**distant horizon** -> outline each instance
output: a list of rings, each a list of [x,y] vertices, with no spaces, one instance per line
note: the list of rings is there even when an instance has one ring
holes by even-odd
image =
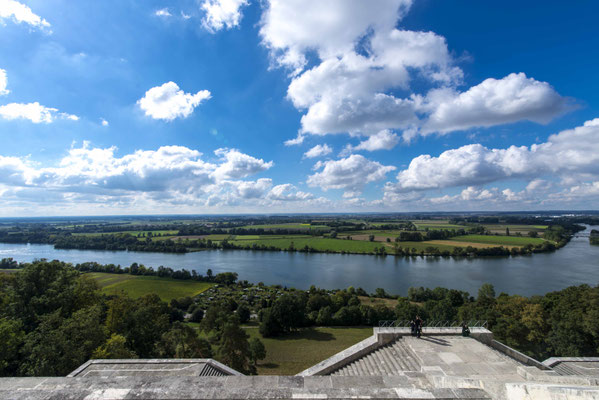
[[[28,216],[0,217],[0,220],[23,219],[52,219],[75,218],[117,218],[121,217],[140,218],[146,217],[151,218],[171,218],[182,217],[186,218],[201,217],[252,217],[257,216],[262,217],[327,216],[362,215],[373,215],[371,216],[384,215],[390,216],[397,215],[430,215],[434,216],[451,215],[510,215],[523,214],[528,215],[539,214],[544,215],[548,214],[565,215],[573,213],[579,215],[592,215],[599,214],[599,210],[533,210],[529,211],[519,210],[511,211],[421,211],[399,212],[319,212],[293,213],[225,213],[203,214],[117,214],[95,215],[52,215]]]

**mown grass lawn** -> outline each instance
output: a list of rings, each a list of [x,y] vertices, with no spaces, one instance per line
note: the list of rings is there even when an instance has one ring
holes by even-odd
[[[246,331],[250,336],[250,338],[257,337],[264,343],[266,350],[266,359],[259,362],[257,366],[259,375],[294,375],[372,335],[373,327],[325,327],[305,328],[278,338],[262,338],[257,327],[247,327]]]
[[[525,246],[528,244],[536,245],[541,244],[545,241],[540,238],[536,238],[512,236],[479,235],[464,235],[450,238],[450,240],[458,242],[464,242],[466,247],[468,242],[475,243],[480,243],[497,245],[518,246]]]
[[[194,296],[203,292],[213,286],[211,283],[199,282],[188,280],[179,280],[168,278],[164,278],[153,276],[140,276],[125,274],[95,273],[89,273],[85,275],[96,280],[104,293],[111,294],[123,291],[133,298],[137,298],[150,293],[156,293],[162,300],[167,301],[177,298],[188,296]]]

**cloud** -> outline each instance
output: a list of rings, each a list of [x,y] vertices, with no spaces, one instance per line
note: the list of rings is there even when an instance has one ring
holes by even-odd
[[[366,140],[361,142],[355,146],[347,145],[341,154],[350,154],[354,151],[363,150],[370,151],[385,150],[389,150],[396,146],[399,143],[400,139],[397,135],[393,133],[388,130],[383,130],[370,137]]]
[[[548,83],[529,78],[523,73],[513,73],[501,79],[490,78],[462,93],[458,93],[451,89],[439,89],[429,92],[421,109],[428,109],[433,110],[421,129],[423,134],[434,132],[445,133],[458,130],[465,130],[475,127],[486,127],[526,120],[544,124],[571,108],[568,100],[558,94]]]
[[[155,12],[155,15],[161,17],[170,17],[173,15],[169,12],[168,8],[162,8],[164,9],[160,9]]]
[[[299,132],[295,139],[292,139],[286,140],[284,143],[285,146],[290,146],[299,145],[303,143],[305,139],[305,136],[300,133]]]
[[[10,92],[11,91],[7,90],[8,83],[6,71],[4,69],[0,69],[0,96],[9,94]]]
[[[349,157],[333,161],[320,162],[318,170],[322,168],[322,171],[309,176],[307,182],[309,186],[314,187],[318,186],[324,190],[333,189],[341,189],[349,191],[357,192],[361,191],[366,184],[384,179],[387,173],[396,169],[394,166],[385,166],[375,161],[371,161],[360,155],[350,155]]]
[[[201,10],[205,11],[205,15],[202,20],[202,24],[209,32],[215,32],[224,28],[229,29],[238,26],[242,17],[241,8],[249,4],[247,0],[204,0],[201,6]]]
[[[422,155],[414,158],[406,169],[399,172],[396,183],[387,185],[386,190],[399,191],[422,190],[471,185],[479,185],[514,178],[539,179],[545,174],[568,177],[579,176],[599,176],[599,118],[584,123],[584,125],[550,136],[545,143],[529,146],[511,146],[505,149],[490,149],[479,144],[472,144],[443,152],[437,157]]]
[[[235,149],[230,149],[223,148],[215,150],[215,154],[221,157],[222,162],[215,170],[213,174],[217,179],[238,179],[264,171],[270,168],[275,164],[271,161],[267,162],[242,153]]]
[[[78,116],[70,114],[58,112],[58,109],[46,107],[41,105],[37,102],[25,104],[19,103],[11,103],[0,106],[0,117],[7,120],[26,119],[34,123],[51,123],[58,119],[65,119],[75,121],[79,120]]]
[[[345,133],[365,137],[376,135],[381,131],[402,132],[404,139],[408,141],[415,136],[492,126],[526,120],[545,123],[571,109],[569,101],[557,93],[548,83],[537,81],[522,74],[511,74],[501,79],[489,79],[461,93],[456,88],[463,83],[463,71],[458,67],[444,37],[433,32],[419,32],[396,28],[398,23],[411,6],[411,0],[384,0],[372,2],[301,0],[268,0],[260,22],[260,32],[262,43],[269,51],[273,67],[284,67],[291,72],[287,96],[296,108],[303,113],[300,134],[324,135]],[[419,94],[410,86],[414,80],[427,94]],[[366,142],[363,149],[373,148],[382,143]],[[299,144],[301,136],[294,140],[286,141],[286,145]]]
[[[102,126],[107,127],[109,126],[109,122],[106,119],[102,118],[101,119],[101,124]]]
[[[252,197],[251,193],[259,189],[264,193],[272,187],[271,179],[260,179],[256,182],[232,181],[227,179],[239,179],[266,170],[272,166],[272,162],[268,163],[235,150],[221,149],[215,152],[222,157],[216,164],[201,160],[202,152],[182,146],[163,146],[155,150],[139,150],[121,157],[116,156],[116,147],[102,148],[93,148],[85,141],[82,147],[70,149],[67,155],[60,160],[57,167],[39,168],[25,159],[0,156],[0,183],[21,186],[42,188],[67,192],[103,194],[111,193],[121,195],[127,192],[162,192],[166,191],[200,195],[214,185],[233,187],[241,197]]]
[[[278,201],[301,201],[310,200],[315,197],[310,193],[299,191],[297,189],[294,185],[290,184],[283,184],[275,186],[271,189],[267,196],[268,199]]]
[[[272,186],[272,180],[268,178],[262,178],[255,181],[238,181],[229,183],[234,187],[238,196],[243,199],[248,199],[263,198]]]
[[[48,30],[51,26],[49,22],[37,15],[33,13],[29,7],[15,0],[0,0],[0,20],[10,19],[17,23],[25,23],[33,27],[44,29]]]
[[[311,149],[304,153],[304,158],[314,158],[323,156],[331,153],[332,149],[326,144],[322,145],[317,145],[311,148]]]
[[[176,83],[171,81],[159,86],[149,89],[145,94],[137,103],[144,112],[146,116],[149,116],[154,119],[159,119],[167,121],[171,121],[177,118],[187,118],[201,102],[211,98],[211,93],[207,90],[202,90],[194,94],[183,92]]]
[[[371,29],[388,29],[394,26],[400,13],[400,8],[408,8],[412,2],[407,0],[382,0],[374,2],[362,2],[339,0],[322,1],[318,0],[269,0],[262,16],[260,32],[264,44],[270,51],[275,63],[292,69],[297,72],[303,68],[306,63],[306,52],[316,50],[321,59],[345,53],[352,50],[357,39]]]

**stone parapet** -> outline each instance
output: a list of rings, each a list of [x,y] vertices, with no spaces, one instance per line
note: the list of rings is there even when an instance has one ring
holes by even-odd
[[[370,399],[399,399],[403,400],[424,399],[455,400],[459,399],[480,400],[491,399],[483,390],[468,388],[424,388],[400,387],[393,377],[370,376],[366,377],[347,377],[315,376],[311,377],[247,376],[230,376],[228,377],[199,377],[165,378],[129,377],[125,379],[71,378],[0,378],[0,398],[14,400],[77,399],[150,399],[155,400],[178,399],[198,400],[203,399],[222,400],[253,399],[285,399],[304,400],[324,399],[337,400],[353,398]]]

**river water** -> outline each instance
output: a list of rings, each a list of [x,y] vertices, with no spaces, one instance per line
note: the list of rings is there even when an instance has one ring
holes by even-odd
[[[389,256],[355,255],[229,250],[215,250],[181,254],[114,251],[76,250],[56,250],[52,245],[18,244],[0,243],[0,258],[11,257],[20,262],[27,262],[41,258],[54,259],[74,263],[93,261],[104,264],[113,263],[125,267],[135,262],[156,268],[161,265],[175,269],[194,269],[203,275],[209,267],[216,273],[229,271],[238,273],[240,278],[256,283],[279,284],[306,290],[312,284],[325,289],[345,288],[350,286],[361,287],[370,292],[381,286],[389,293],[405,295],[410,286],[434,287],[439,286],[469,291],[474,296],[482,283],[494,284],[497,293],[504,292],[529,296],[562,289],[568,286],[586,283],[592,285],[599,285],[599,246],[590,246],[588,236],[590,229],[599,229],[594,225],[572,239],[568,245],[554,252],[514,257],[461,259],[425,257],[408,258]]]

